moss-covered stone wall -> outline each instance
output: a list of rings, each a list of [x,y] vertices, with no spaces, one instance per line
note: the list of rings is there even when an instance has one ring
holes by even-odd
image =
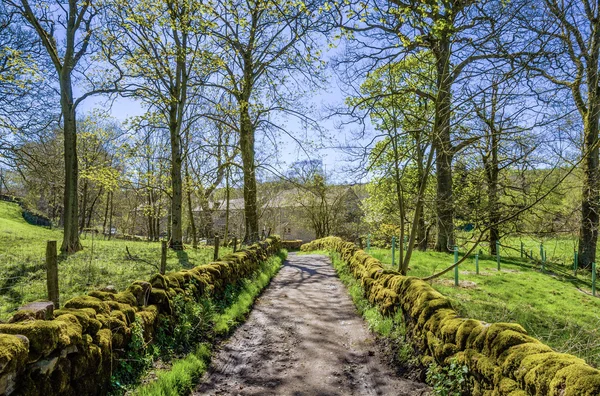
[[[249,276],[258,269],[259,263],[278,252],[281,244],[279,238],[273,236],[242,251],[225,256],[219,261],[186,270],[163,275],[157,274],[148,281],[136,281],[122,292],[94,291],[66,302],[63,308],[54,311],[52,320],[35,320],[32,312],[18,311],[8,323],[0,324],[0,395],[99,395],[107,392],[115,360],[125,349],[131,337],[132,324],[137,320],[142,323],[145,342],[151,342],[162,316],[172,316],[172,302],[174,297],[188,289],[198,299],[206,294],[217,295],[229,285]]]
[[[336,237],[327,237],[301,246],[303,251],[322,250],[337,252],[348,265],[355,277],[361,281],[370,302],[377,305],[384,314],[394,314],[398,310],[402,310],[411,339],[421,354],[421,360],[426,365],[434,361],[443,365],[454,357],[469,367],[475,395],[494,395],[585,396],[600,395],[600,371],[588,365],[581,359],[569,354],[559,353],[528,334],[518,323],[486,323],[475,319],[461,318],[452,307],[450,300],[435,290],[426,282],[414,277],[403,276],[395,271],[385,269],[381,262],[361,250],[353,244]]]
[[[301,247],[303,243],[303,241],[301,240],[283,240],[282,242],[282,246],[284,249],[291,250],[299,250]]]

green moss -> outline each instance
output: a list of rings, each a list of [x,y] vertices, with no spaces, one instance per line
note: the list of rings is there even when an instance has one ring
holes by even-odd
[[[66,308],[92,308],[98,314],[107,314],[111,311],[107,303],[95,297],[89,296],[80,296],[72,299],[66,302],[64,306]]]
[[[476,330],[480,331],[484,327],[480,321],[472,319],[465,319],[459,327],[456,334],[455,341],[460,350],[466,349],[466,345],[469,338]]]
[[[164,275],[159,274],[155,274],[150,280],[149,283],[151,284],[152,288],[167,289],[168,285],[168,282]]]
[[[536,340],[531,342],[517,345],[510,348],[501,355],[497,360],[505,375],[517,378],[516,374],[520,367],[522,362],[527,356],[552,352],[551,348]]]
[[[517,345],[524,344],[528,344],[536,341],[535,339],[523,333],[512,330],[505,330],[498,333],[491,343],[489,351],[490,352],[486,351],[489,356],[496,359],[502,355],[506,351],[510,348]]]
[[[115,301],[111,301],[113,302],[107,302],[111,310],[111,312],[118,311],[122,312],[125,316],[126,320],[123,320],[129,324],[133,322],[135,320],[135,316],[136,310],[129,305],[120,303]]]
[[[520,372],[517,378],[522,378],[523,388],[530,393],[536,395],[547,395],[549,391],[550,385],[556,373],[562,369],[571,365],[586,363],[581,359],[575,357],[575,356],[553,352],[549,352],[535,355],[530,355],[523,359],[521,363]]]
[[[14,313],[9,322],[9,323],[13,323],[31,320],[36,320],[35,312],[34,312],[30,310],[18,310],[18,311]]]
[[[563,368],[556,373],[550,384],[550,395],[565,393],[565,389],[575,389],[575,386],[578,380],[585,377],[597,375],[598,371],[583,362],[578,364],[573,364]]]
[[[121,292],[114,295],[115,301],[132,306],[132,307],[138,305],[137,300],[134,294],[128,291],[124,291],[126,292]]]
[[[27,341],[15,335],[7,334],[0,334],[0,375],[17,369],[22,367],[27,360],[29,348]]]
[[[98,345],[101,350],[104,356],[107,352],[109,355],[112,351],[112,333],[110,329],[104,328],[99,330],[94,337],[94,341],[96,345]]]
[[[88,313],[82,310],[78,309],[70,309],[59,309],[54,311],[55,319],[63,315],[67,314],[75,316],[82,329],[82,332],[86,332],[90,322],[90,317]]]
[[[20,334],[26,336],[29,340],[29,351],[30,349],[29,359],[35,361],[41,357],[46,356],[59,347],[64,347],[69,345],[71,341],[67,328],[68,324],[62,321],[47,321],[38,320],[11,324],[0,324],[0,333],[9,334]]]
[[[106,301],[114,301],[115,299],[115,294],[110,292],[105,292],[95,290],[97,291],[92,291],[88,293],[88,295],[99,299],[99,300]]]
[[[80,344],[82,341],[83,328],[78,319],[75,315],[71,314],[64,314],[57,317],[54,321],[58,322],[62,322],[66,324],[65,332],[70,340],[70,344]]]
[[[573,384],[567,387],[564,396],[596,396],[600,394],[600,372],[592,375],[586,376],[582,376],[576,380]]]

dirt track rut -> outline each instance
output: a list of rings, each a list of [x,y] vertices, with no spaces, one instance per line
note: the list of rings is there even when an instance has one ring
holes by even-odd
[[[196,390],[194,395],[415,395],[426,394],[426,385],[401,378],[383,361],[374,339],[363,320],[358,315],[345,287],[337,277],[327,257],[316,255],[290,255],[282,268],[256,303],[248,319],[217,352],[209,370]]]

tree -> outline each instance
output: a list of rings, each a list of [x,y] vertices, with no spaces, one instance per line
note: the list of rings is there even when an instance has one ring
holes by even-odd
[[[346,2],[336,7],[337,21],[351,48],[338,64],[349,81],[356,80],[380,66],[400,61],[412,56],[430,64],[434,72],[434,87],[433,94],[417,90],[413,93],[432,101],[434,116],[432,139],[435,157],[437,237],[436,250],[445,251],[451,250],[454,243],[454,207],[452,165],[455,155],[478,139],[459,125],[458,113],[465,110],[462,105],[466,98],[461,97],[458,101],[454,100],[471,79],[480,76],[490,66],[485,60],[501,58],[495,48],[495,42],[501,35],[510,17],[505,11],[506,5],[500,2],[488,1],[477,2],[460,0],[426,2],[409,0],[393,0],[389,2],[376,0],[359,3]]]
[[[167,125],[170,143],[171,203],[170,210],[171,224],[170,247],[176,250],[183,250],[183,185],[182,168],[185,148],[181,144],[187,130],[198,116],[190,113],[189,104],[199,97],[199,93],[215,64],[204,47],[208,22],[205,18],[206,4],[193,0],[176,1],[172,0],[151,1],[141,0],[132,2],[119,0],[110,3],[108,14],[108,25],[103,38],[103,51],[106,58],[125,78],[121,87],[122,94],[140,99],[148,109],[147,120],[157,126]]]
[[[522,61],[531,72],[533,77],[538,77],[569,94],[581,118],[582,137],[580,143],[580,151],[583,158],[583,180],[578,254],[580,266],[588,267],[595,261],[600,217],[600,170],[599,147],[600,92],[599,88],[600,46],[600,7],[587,1],[577,2],[565,2],[554,0],[545,0],[534,3],[516,3],[522,10],[515,22],[517,31],[524,32],[524,40],[520,43],[529,55],[521,57]]]
[[[399,232],[399,241],[405,240],[408,211],[408,201],[407,196],[410,192],[414,198],[414,218],[411,223],[411,236],[405,256],[403,242],[399,246],[399,260],[401,273],[406,273],[416,238],[420,249],[425,250],[427,245],[423,203],[425,190],[429,176],[429,166],[425,158],[432,144],[431,134],[433,113],[430,98],[434,96],[434,89],[431,77],[433,73],[429,63],[420,61],[427,58],[426,54],[422,57],[409,57],[397,63],[382,66],[369,75],[361,85],[360,96],[348,100],[349,105],[361,107],[370,115],[371,121],[382,139],[375,145],[370,155],[369,167],[372,173],[378,175],[374,183],[392,184],[398,216]],[[416,175],[409,175],[414,168]]]
[[[82,249],[78,232],[78,175],[76,109],[86,98],[96,94],[116,92],[109,81],[99,82],[77,71],[78,66],[89,69],[91,46],[95,33],[94,22],[99,10],[89,1],[69,0],[65,3],[59,2],[49,4],[45,1],[14,0],[2,0],[22,15],[29,27],[36,33],[52,64],[56,73],[58,90],[60,94],[60,104],[62,125],[64,137],[64,166],[65,173],[63,215],[64,234],[61,251],[71,253]],[[78,75],[82,81],[86,81],[91,88],[75,99],[73,87]]]
[[[269,130],[289,133],[272,121],[277,113],[309,120],[303,113],[300,100],[308,89],[318,83],[320,62],[314,35],[323,28],[323,18],[317,11],[320,5],[318,1],[299,2],[267,0],[246,1],[242,0],[218,0],[213,10],[216,25],[211,34],[215,41],[222,67],[216,80],[211,85],[224,91],[235,102],[234,121],[229,126],[238,133],[243,168],[246,234],[244,240],[255,241],[259,239],[255,148],[256,132]]]

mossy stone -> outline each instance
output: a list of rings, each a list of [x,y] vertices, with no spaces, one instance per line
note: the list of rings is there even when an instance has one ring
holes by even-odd
[[[99,299],[99,300],[106,301],[114,301],[115,299],[115,293],[100,291],[96,290],[88,293],[88,295]]]
[[[46,356],[58,348],[68,346],[71,341],[68,329],[68,324],[63,321],[48,321],[39,320],[35,321],[30,321],[11,324],[0,324],[0,333],[17,335],[18,334],[23,335],[29,339],[29,361],[35,361],[44,356]]]
[[[111,311],[107,303],[95,297],[89,296],[80,296],[71,299],[65,303],[64,308],[73,308],[77,309],[82,308],[92,308],[98,314],[107,314]]]
[[[12,334],[0,334],[0,374],[7,373],[23,367],[27,360],[29,349],[29,344],[27,340]]]

